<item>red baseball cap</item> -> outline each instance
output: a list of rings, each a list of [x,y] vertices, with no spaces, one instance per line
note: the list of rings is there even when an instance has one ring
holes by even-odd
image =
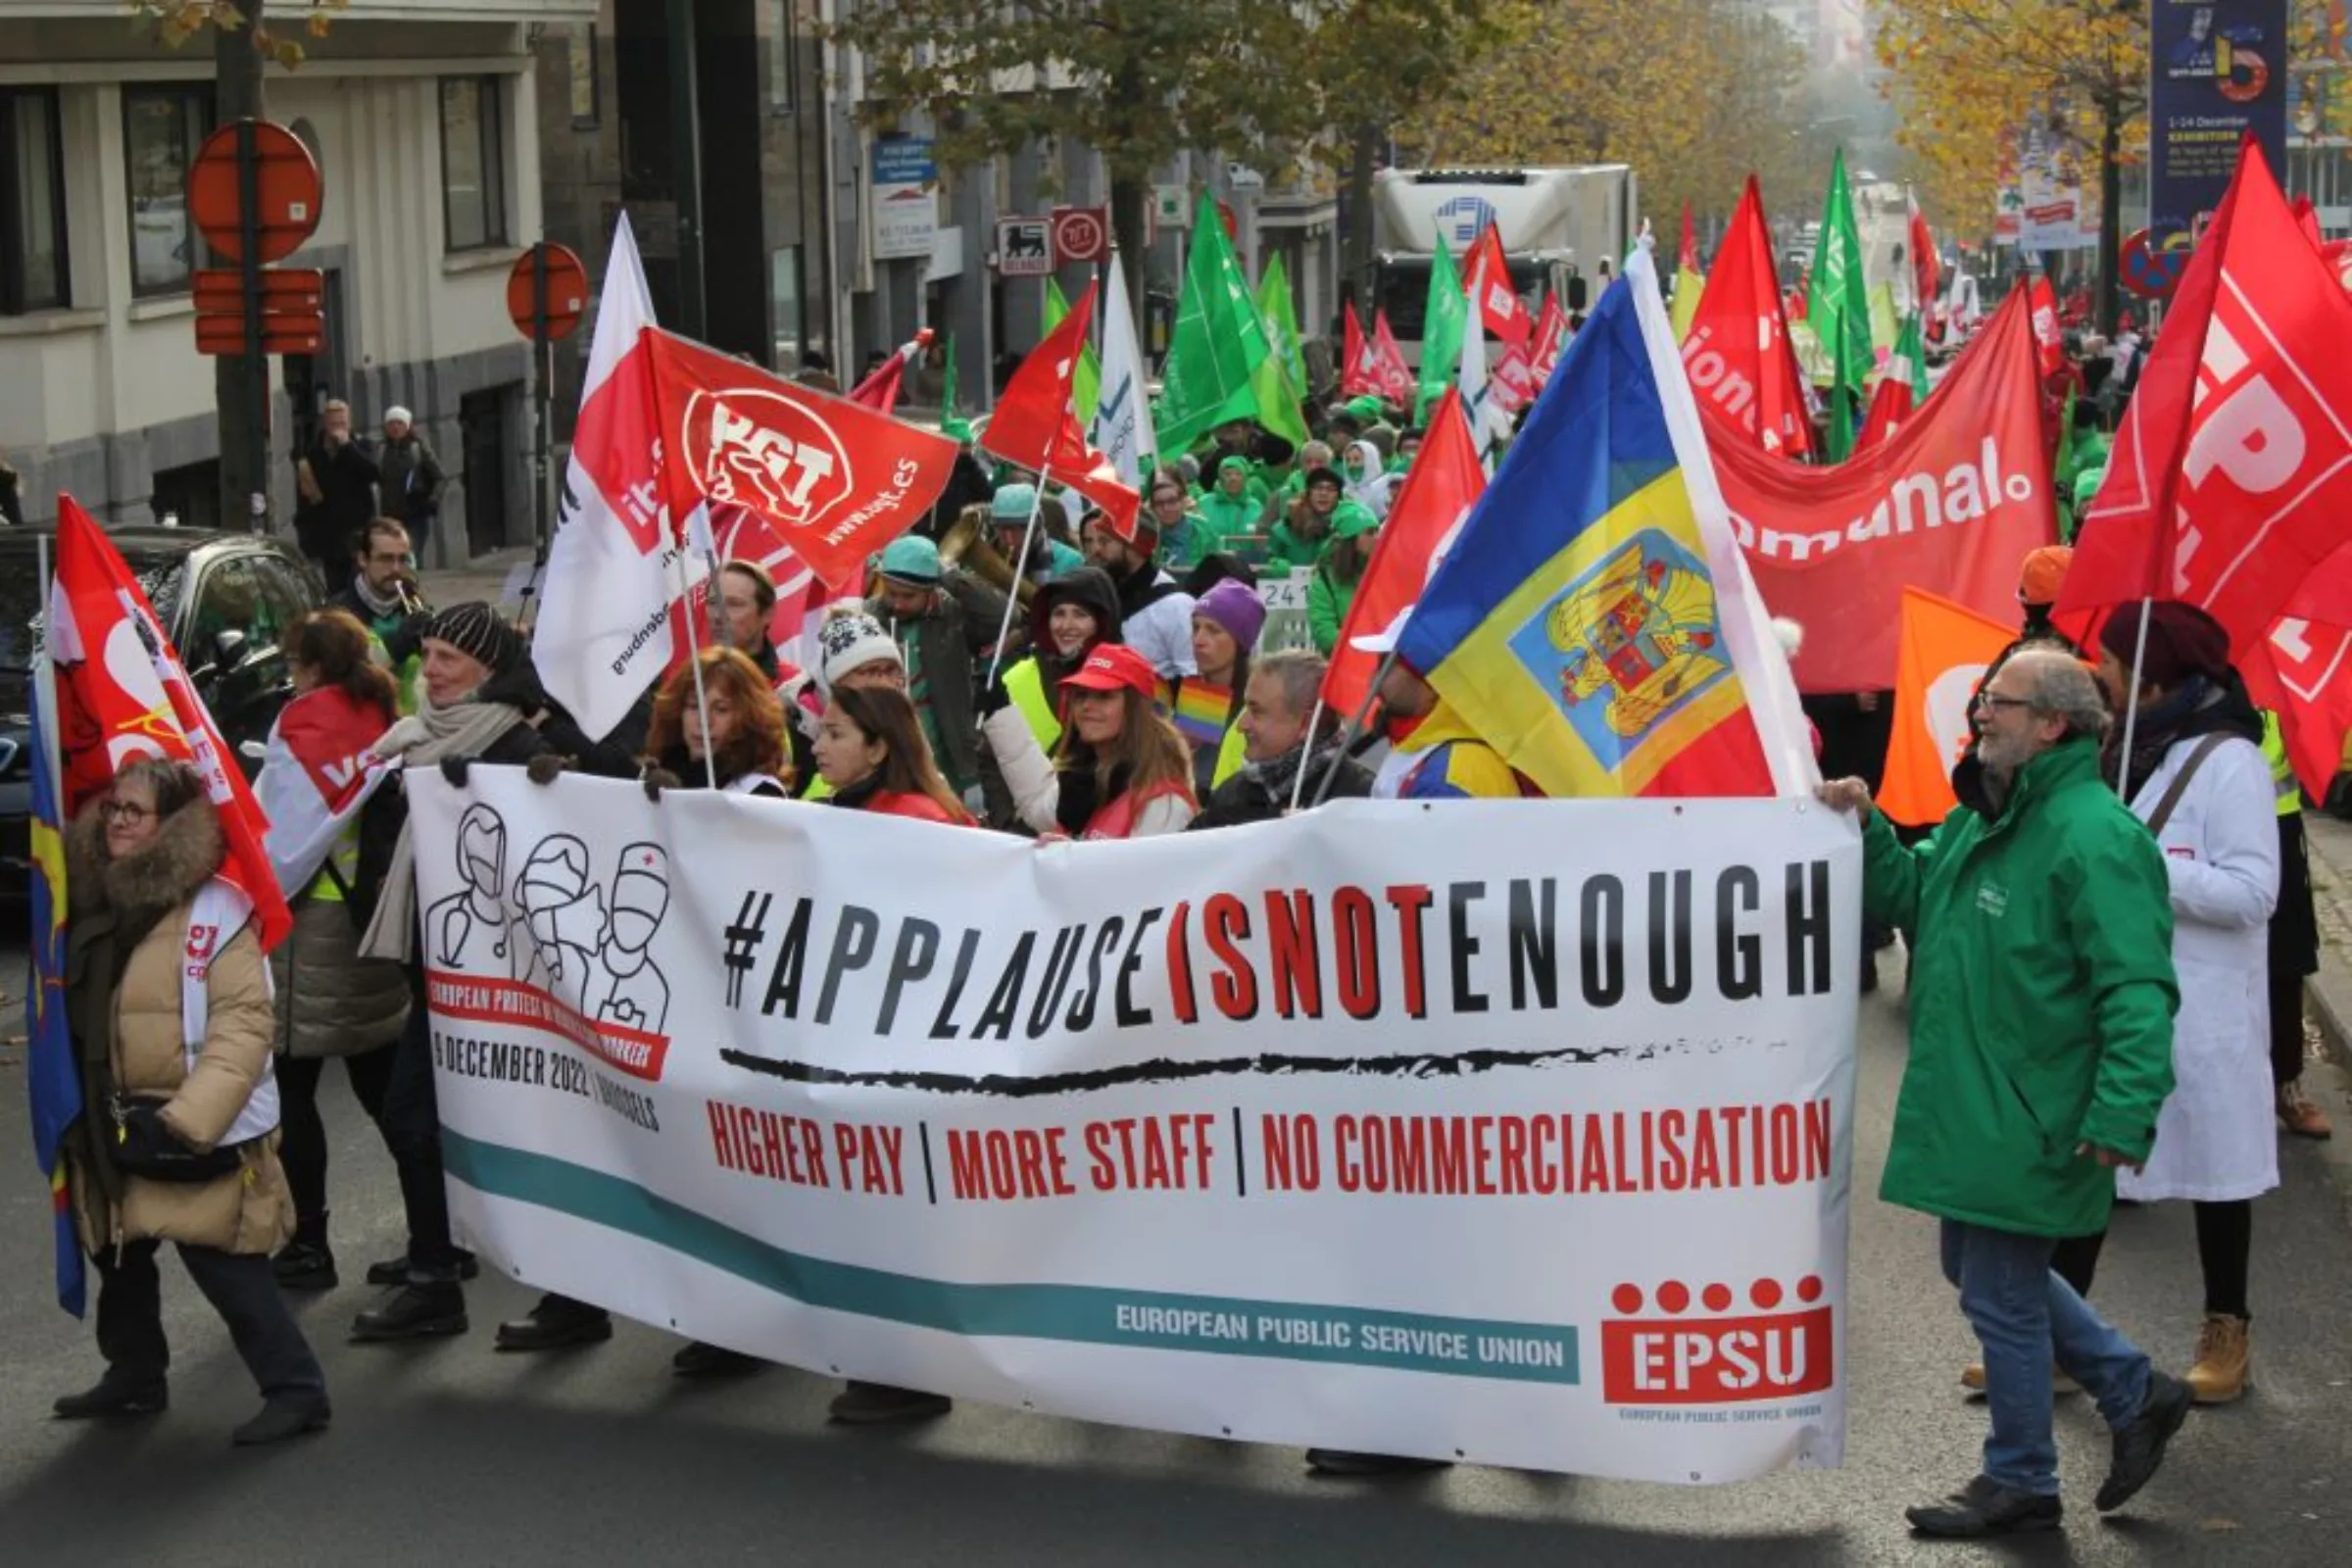
[[[1079,670],[1064,679],[1063,686],[1096,691],[1113,691],[1129,687],[1148,699],[1156,695],[1159,680],[1154,666],[1137,650],[1120,644],[1105,644],[1095,648]]]

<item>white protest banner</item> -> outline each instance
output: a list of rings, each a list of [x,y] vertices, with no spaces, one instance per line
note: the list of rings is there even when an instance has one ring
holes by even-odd
[[[1278,823],[1165,839],[1062,846],[801,804],[569,778],[540,788],[515,769],[477,767],[462,792],[429,770],[411,774],[444,1144],[457,1219],[490,1260],[531,1282],[684,1334],[816,1370],[1129,1426],[1642,1479],[1713,1483],[1841,1459],[1859,860],[1852,824],[1804,801],[1340,804]]]

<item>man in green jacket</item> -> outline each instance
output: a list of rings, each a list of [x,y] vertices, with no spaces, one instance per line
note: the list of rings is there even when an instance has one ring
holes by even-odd
[[[1982,1474],[1944,1501],[1907,1510],[1913,1529],[1930,1536],[1983,1536],[2058,1528],[2061,1514],[2051,1415],[2053,1361],[2093,1395],[2114,1435],[2111,1468],[2094,1500],[2102,1513],[2121,1506],[2153,1476],[2190,1405],[2190,1393],[2098,1316],[2049,1265],[2056,1240],[2102,1229],[2114,1199],[2114,1168],[2145,1161],[2172,1079],[2172,1023],[2177,1003],[2167,874],[2154,839],[2100,777],[2098,748],[2111,720],[2089,671],[2066,653],[2034,648],[2009,659],[1980,693],[1974,716],[1987,810],[1958,808],[1916,850],[1902,847],[1857,778],[1824,785],[1824,802],[1865,815],[1865,904],[1872,915],[1903,931],[1914,955],[1909,1003],[1911,1045],[1881,1191],[1882,1200],[1940,1217],[1942,1268],[1983,1347],[1990,1422]]]

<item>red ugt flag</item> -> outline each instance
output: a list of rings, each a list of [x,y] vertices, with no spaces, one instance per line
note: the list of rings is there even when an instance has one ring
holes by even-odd
[[[957,448],[953,440],[904,424],[855,403],[778,378],[763,369],[656,328],[645,332],[662,442],[662,477],[670,517],[686,518],[710,504],[736,504],[756,514],[818,576],[839,590],[859,580],[867,557],[926,515],[952,473]]]
[[[929,345],[933,336],[931,329],[922,327],[913,340],[902,346],[870,374],[851,389],[847,396],[850,401],[885,415],[891,414],[902,391],[906,369]]]
[[[1366,337],[1354,305],[1351,299],[1344,310],[1344,363],[1341,391],[1344,396],[1379,395],[1382,389],[1378,374],[1377,358],[1372,345]]]
[[[202,778],[220,818],[228,853],[219,874],[251,901],[266,951],[288,933],[292,919],[264,847],[266,819],[133,574],[102,530],[71,497],[61,495],[56,574],[51,591],[47,638],[58,680],[58,721],[64,763],[64,810],[68,817],[108,788],[121,765],[154,755],[191,764]]]
[[[1096,302],[1097,285],[1092,283],[1066,316],[1025,359],[1015,372],[981,437],[980,446],[1003,461],[1046,474],[1077,491],[1104,512],[1117,535],[1132,542],[1140,512],[1140,494],[1123,482],[1111,462],[1089,445],[1074,416],[1071,400],[1076,368],[1085,348]]]
[[[2197,604],[2229,629],[2233,656],[2241,658],[2269,635],[2292,600],[2345,543],[2352,496],[2352,305],[2288,208],[2257,146],[2242,148],[2238,172],[2184,275],[2117,440],[2106,479],[2088,513],[2059,607],[2060,612],[2087,612],[2149,596]],[[2306,618],[2352,618],[2340,606],[2310,605]]]
[[[1507,347],[1525,346],[1533,331],[1533,322],[1525,303],[1513,283],[1496,225],[1489,223],[1464,259],[1462,275],[1477,289],[1477,297],[1469,301],[1487,330],[1492,332]]]

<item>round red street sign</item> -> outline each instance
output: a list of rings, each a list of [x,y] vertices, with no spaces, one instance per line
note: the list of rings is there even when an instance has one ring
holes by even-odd
[[[271,122],[253,122],[252,126],[257,172],[257,259],[263,266],[282,261],[299,249],[318,227],[322,197],[321,175],[310,151],[293,132]],[[242,261],[237,123],[221,126],[207,137],[189,171],[185,190],[190,215],[214,251],[228,261]]]
[[[2167,298],[2178,284],[2186,268],[2191,253],[2187,248],[2157,249],[2152,246],[2150,230],[2142,229],[2126,238],[2119,255],[2119,270],[2123,286],[2137,298],[2153,301]]]
[[[584,265],[571,249],[553,242],[542,242],[523,252],[508,274],[507,305],[511,319],[527,340],[535,336],[538,301],[535,297],[539,274],[535,258],[544,251],[546,286],[545,308],[548,341],[560,341],[578,328],[590,291]]]

